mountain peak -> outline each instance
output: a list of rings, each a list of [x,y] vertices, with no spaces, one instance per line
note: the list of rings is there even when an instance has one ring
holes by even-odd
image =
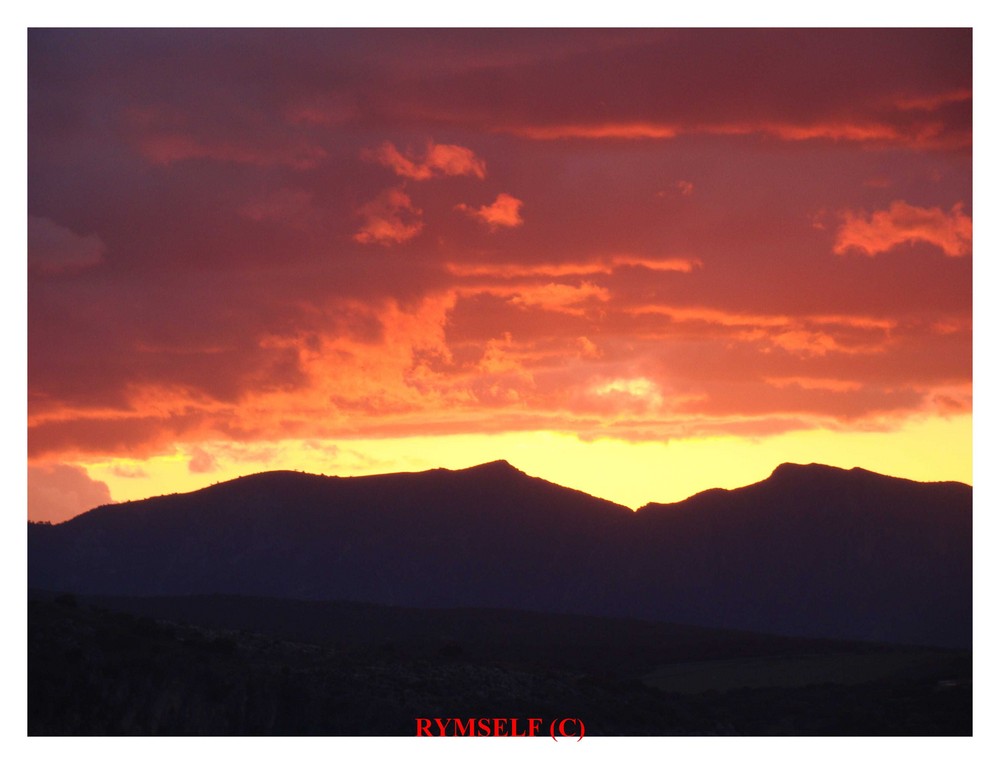
[[[844,473],[848,471],[841,468],[817,463],[804,464],[787,462],[778,465],[772,472],[770,477],[774,478],[778,477],[802,475],[817,475],[822,474],[827,475]]]
[[[497,460],[470,467],[459,471],[464,473],[481,474],[492,474],[496,475],[509,474],[524,475],[525,473],[516,468],[507,461],[503,459]]]
[[[898,483],[910,483],[919,482],[910,479],[897,477],[868,470],[861,467],[845,468],[816,463],[805,464],[789,463],[782,463],[775,468],[766,482],[774,480],[783,481],[790,480],[794,481],[798,480],[807,481],[815,480],[886,481],[890,481]]]

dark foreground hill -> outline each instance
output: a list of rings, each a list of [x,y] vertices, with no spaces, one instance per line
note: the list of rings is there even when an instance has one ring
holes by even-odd
[[[414,735],[416,718],[527,718],[584,720],[589,735],[971,735],[971,653],[717,631],[653,622],[493,610],[426,610],[357,604],[219,596],[152,598],[91,598],[30,592],[28,612],[28,734],[339,735]]]
[[[972,539],[971,487],[956,483],[922,484],[857,470],[783,464],[764,482],[733,491],[713,490],[672,505],[648,505],[637,512],[524,474],[502,461],[464,470],[335,479],[289,472],[259,474],[191,493],[101,507],[57,526],[29,525],[29,585],[41,589],[108,595],[181,595],[221,593],[322,600],[349,600],[415,607],[507,608],[650,619],[781,634],[960,647],[971,647]]]

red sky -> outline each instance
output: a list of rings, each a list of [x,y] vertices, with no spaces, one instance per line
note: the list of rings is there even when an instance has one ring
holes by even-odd
[[[29,515],[58,520],[105,502],[187,489],[278,466],[339,475],[463,465],[504,457],[528,472],[635,506],[762,478],[780,461],[822,461],[922,479],[971,479],[972,275],[972,38],[970,30],[465,30],[397,30],[36,30],[29,32],[28,111]]]

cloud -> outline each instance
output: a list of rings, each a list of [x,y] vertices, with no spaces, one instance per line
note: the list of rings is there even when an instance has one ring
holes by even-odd
[[[464,212],[488,226],[491,232],[503,227],[511,228],[520,226],[524,222],[520,214],[520,210],[524,202],[506,193],[500,193],[491,205],[485,205],[475,209],[463,204],[457,205],[456,209]]]
[[[892,331],[898,327],[895,321],[868,316],[836,315],[830,314],[796,315],[738,313],[712,308],[689,306],[647,305],[626,308],[625,313],[637,316],[662,316],[670,319],[668,324],[659,331],[667,336],[672,331],[696,332],[703,337],[726,338],[727,343],[734,341],[753,347],[764,356],[778,349],[801,359],[836,354],[843,356],[867,354],[884,354],[890,350]],[[657,330],[648,324],[644,330],[656,336]]]
[[[95,234],[81,235],[45,217],[28,216],[28,264],[31,271],[44,274],[54,274],[75,272],[91,268],[103,262],[106,249],[104,242]]]
[[[29,519],[35,521],[62,522],[92,508],[113,502],[107,483],[91,479],[84,468],[75,465],[56,463],[28,467],[28,503]]]
[[[756,327],[787,326],[792,322],[789,316],[774,314],[753,314],[733,312],[709,307],[691,306],[673,306],[657,304],[629,306],[624,312],[635,315],[660,315],[668,317],[672,322],[694,322],[729,327]]]
[[[446,263],[445,268],[454,275],[465,277],[487,277],[511,279],[520,278],[553,278],[575,276],[609,275],[620,269],[627,268],[641,268],[652,271],[689,273],[703,265],[698,258],[658,258],[624,254],[620,254],[597,259],[559,263]]]
[[[309,124],[307,119],[299,123],[265,107],[267,99],[238,93],[235,82],[233,87],[210,93],[193,86],[186,97],[176,98],[174,94],[156,94],[155,88],[142,88],[144,101],[136,102],[133,95],[124,98],[125,105],[120,108],[125,136],[132,149],[154,165],[164,167],[193,160],[209,160],[214,163],[231,163],[265,168],[288,167],[298,170],[314,169],[330,156],[327,151],[304,126]]]
[[[380,304],[358,302],[344,308],[375,320],[381,328],[375,337],[356,337],[332,327],[317,338],[299,335],[275,336],[267,341],[297,349],[310,384],[306,389],[295,391],[277,391],[255,398],[254,409],[259,413],[251,415],[246,411],[249,426],[282,432],[289,437],[321,433],[325,430],[347,432],[365,425],[366,418],[383,422],[421,410],[451,409],[469,397],[466,391],[455,388],[449,374],[452,364],[450,350],[445,340],[445,323],[456,298],[451,293],[426,297],[417,305],[403,307],[393,300]]]
[[[138,140],[140,153],[153,164],[167,166],[181,161],[202,159],[260,166],[286,166],[301,170],[312,169],[327,157],[327,151],[321,147],[299,140],[292,140],[272,145],[257,145],[248,140],[202,138],[177,132],[164,132],[145,135]]]
[[[813,141],[849,142],[886,146],[897,145],[918,149],[961,149],[971,147],[971,130],[949,130],[938,121],[891,121],[872,118],[858,120],[834,119],[811,121],[754,120],[674,123],[630,122],[559,124],[544,125],[534,124],[514,125],[498,128],[499,131],[534,140],[559,140],[574,139],[597,140],[665,140],[684,135],[734,136],[760,136],[790,142]]]
[[[376,149],[364,151],[362,155],[391,169],[399,176],[419,181],[442,176],[458,176],[469,175],[482,179],[487,175],[485,161],[475,155],[471,149],[457,145],[428,143],[423,158],[417,158],[409,151],[405,156],[390,142],[385,142]]]
[[[556,124],[550,125],[522,125],[508,128],[504,131],[523,137],[539,140],[554,140],[572,138],[595,139],[663,139],[676,137],[682,131],[675,125],[638,122],[623,123],[604,123]]]
[[[877,352],[881,349],[877,345],[874,349],[868,348],[858,351],[839,343],[835,337],[829,333],[820,331],[792,330],[783,332],[750,332],[745,335],[745,339],[752,341],[760,339],[770,343],[774,346],[792,353],[808,356],[821,356],[831,352]]]
[[[842,255],[855,250],[871,256],[886,252],[899,245],[925,242],[941,249],[948,257],[960,257],[971,253],[972,237],[972,219],[964,213],[960,202],[953,205],[950,212],[938,207],[922,208],[898,200],[892,202],[887,210],[876,211],[867,219],[863,213],[844,212],[844,222],[838,231],[834,252]]]
[[[782,388],[796,387],[806,390],[820,390],[834,392],[853,392],[863,389],[863,385],[859,381],[830,378],[802,377],[776,377],[770,378],[764,377],[764,382],[775,387]]]
[[[488,295],[502,299],[510,305],[526,310],[535,310],[569,315],[584,316],[590,309],[606,303],[611,299],[611,291],[588,281],[584,281],[577,285],[550,282],[545,283],[495,284],[473,284],[459,289],[455,292],[465,298],[473,298]]]
[[[149,477],[148,473],[139,465],[124,463],[126,464],[116,464],[110,467],[109,471],[116,476],[126,478],[135,478],[137,479]]]
[[[360,433],[489,432],[504,426],[630,433],[733,432],[788,416],[790,399],[798,422],[886,406],[873,392],[881,389],[925,391],[971,379],[971,256],[946,258],[930,241],[955,253],[968,247],[951,204],[963,199],[971,217],[971,165],[967,153],[924,149],[967,141],[971,131],[971,31],[913,30],[378,30],[33,30],[29,38],[30,212],[28,323],[29,443],[34,461],[134,463],[145,454],[184,454],[183,473],[198,444],[228,469],[232,460],[217,443],[262,444],[290,436],[347,439]],[[902,269],[901,259],[864,257],[905,238],[889,203],[898,198],[926,209],[917,246],[933,255]],[[639,382],[595,395],[591,385],[638,378],[656,385],[674,417],[683,395],[686,415],[674,421],[645,421]],[[496,205],[503,188],[522,193],[532,223],[503,236],[503,222],[521,221],[525,207]],[[616,400],[630,406],[632,422],[616,420]],[[504,135],[520,126],[534,129],[535,140]],[[891,178],[889,191],[863,186],[871,178]],[[63,247],[38,247],[47,227]],[[82,268],[87,278],[40,277]],[[266,62],[267,77],[239,63]],[[835,241],[858,256],[835,258]]]
[[[586,305],[596,302],[604,303],[611,299],[609,291],[590,282],[582,282],[579,286],[553,283],[536,286],[522,286],[515,289],[510,299],[512,303],[524,308],[531,308],[574,315],[584,315]]]
[[[798,141],[821,140],[859,142],[916,143],[928,136],[922,134],[910,135],[902,128],[896,125],[874,121],[823,121],[798,123],[794,122],[726,123],[709,126],[696,132],[725,135],[742,135],[761,134],[787,141]]]
[[[523,365],[525,358],[524,349],[516,346],[510,333],[506,332],[503,337],[490,339],[486,342],[482,356],[476,364],[474,373],[467,377],[470,390],[476,402],[482,404],[502,406],[523,401],[529,396],[535,385],[534,377]]]
[[[610,399],[621,407],[633,406],[638,403],[644,408],[656,409],[663,406],[664,400],[660,387],[653,381],[644,377],[636,377],[634,378],[617,378],[605,381],[594,386],[592,390],[594,394]]]
[[[299,189],[281,188],[246,203],[237,210],[240,215],[256,222],[275,222],[284,223],[303,228],[314,222],[316,216],[312,204],[312,193]]]
[[[194,447],[191,451],[191,458],[188,464],[189,473],[205,473],[214,471],[217,467],[216,459],[210,454],[200,447]]]
[[[935,111],[948,104],[972,101],[972,90],[964,88],[954,90],[931,94],[920,94],[897,98],[894,104],[898,109],[907,110]]]
[[[601,352],[597,345],[586,336],[579,336],[576,341],[576,346],[580,357],[586,359],[596,359],[601,357]]]
[[[355,241],[364,244],[377,243],[386,245],[408,241],[418,235],[423,228],[422,211],[414,206],[409,196],[399,188],[392,188],[385,191],[376,198],[362,207],[359,212],[366,222],[354,236]]]

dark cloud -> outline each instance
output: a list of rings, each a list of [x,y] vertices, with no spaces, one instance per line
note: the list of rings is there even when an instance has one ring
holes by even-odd
[[[50,275],[79,271],[98,265],[103,261],[106,245],[95,235],[81,235],[46,218],[28,216],[28,267],[37,274]]]

